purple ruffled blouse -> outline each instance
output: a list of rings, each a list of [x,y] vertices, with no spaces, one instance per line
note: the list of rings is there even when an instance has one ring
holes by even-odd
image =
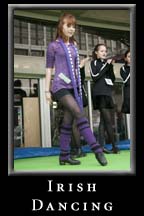
[[[59,42],[60,41],[54,41],[50,43],[49,44],[47,49],[46,58],[46,68],[55,68],[55,72],[54,77],[51,88],[51,91],[54,93],[63,88],[72,89],[73,87],[71,82],[68,84],[59,77],[59,74],[62,73],[71,80],[69,71],[66,59],[66,55],[64,51]],[[72,56],[72,59],[73,63],[75,69],[76,67],[76,54],[74,49],[72,45],[71,44],[67,45],[69,46]]]

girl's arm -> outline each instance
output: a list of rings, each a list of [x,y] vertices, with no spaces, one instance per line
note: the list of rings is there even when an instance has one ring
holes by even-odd
[[[109,68],[110,73],[110,77],[112,81],[113,82],[114,82],[116,78],[115,79],[114,69],[113,71],[113,66],[114,65],[110,64],[110,70]]]
[[[120,74],[124,82],[127,77],[127,73],[123,70],[125,70],[124,67],[123,65],[120,69]]]
[[[51,103],[52,102],[50,89],[51,81],[51,77],[53,69],[51,68],[46,68],[46,72],[45,83],[45,94],[47,102]]]
[[[45,84],[45,94],[47,102],[51,103],[52,102],[50,89],[51,81],[51,76],[53,71],[55,58],[55,42],[54,44],[53,42],[49,44],[47,49],[46,58],[46,69]]]

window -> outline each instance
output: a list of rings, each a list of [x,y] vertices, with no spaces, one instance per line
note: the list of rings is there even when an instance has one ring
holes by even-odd
[[[44,31],[43,26],[38,24],[32,23],[31,23],[30,27],[31,25],[31,33],[30,31],[31,35],[31,44],[34,45],[42,45],[40,46],[44,45]]]
[[[88,34],[88,48],[89,50],[93,50],[94,46],[93,41],[93,35],[92,34]]]
[[[14,49],[14,54],[17,55],[26,55],[27,57],[28,53],[28,50],[26,49]]]
[[[74,36],[76,40],[78,47],[78,49],[80,45],[79,36],[79,29],[77,25],[75,32],[75,36]]]
[[[93,36],[94,46],[97,44],[98,44],[98,36],[96,35]]]
[[[40,57],[44,56],[44,51],[42,50],[31,50],[31,56],[40,56]]]
[[[27,22],[16,19],[14,21],[14,42],[17,43],[24,44],[28,44],[28,24]]]
[[[52,22],[49,21],[48,23],[36,20],[35,21],[30,19],[28,20],[23,20],[19,18],[16,17],[14,20],[14,43],[16,44],[14,53],[20,55],[42,56],[46,55],[45,54],[45,46],[47,46],[51,41],[55,39],[56,35],[56,23]],[[121,31],[117,31],[109,29],[105,29],[89,27],[81,26],[80,25],[76,27],[75,36],[75,38],[77,42],[78,48],[82,51],[88,51],[92,52],[93,48],[99,43],[104,43],[107,45],[108,49],[108,53],[111,55],[121,54],[124,53],[127,48],[127,46],[119,40],[123,36]],[[128,32],[124,32],[124,37],[128,39]],[[88,41],[86,41],[86,33],[88,36]],[[44,27],[46,27],[46,32],[44,32]],[[18,46],[18,44],[22,44],[24,46]],[[30,40],[28,40],[28,35],[30,36]],[[29,30],[28,26],[29,24],[30,28]]]
[[[47,26],[46,29],[46,44],[48,45],[49,42],[52,41],[52,27],[51,26]]]

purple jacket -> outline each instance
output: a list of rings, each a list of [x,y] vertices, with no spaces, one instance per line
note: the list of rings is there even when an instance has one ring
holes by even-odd
[[[66,59],[65,53],[59,42],[60,41],[53,41],[48,45],[46,57],[46,68],[54,68],[55,66],[55,73],[51,88],[51,91],[54,93],[63,88],[72,89],[73,87],[71,82],[68,84],[58,76],[60,75],[58,74],[62,73],[67,77],[70,79],[70,76]],[[75,69],[76,65],[76,54],[73,47],[72,48],[71,44],[67,46],[69,46],[72,54],[72,59],[74,67]]]

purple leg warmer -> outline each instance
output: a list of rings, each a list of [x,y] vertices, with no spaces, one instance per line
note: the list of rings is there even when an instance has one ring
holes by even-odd
[[[81,119],[80,117],[77,121],[77,125],[81,136],[83,136],[85,140],[89,145],[91,149],[94,153],[98,153],[102,152],[102,148],[101,147],[96,141],[96,139],[90,128],[87,118],[83,117]]]
[[[67,124],[66,126],[66,124],[62,124],[61,126],[60,135],[60,158],[63,160],[68,160],[66,159],[70,158],[70,146],[71,138],[72,130],[72,126]]]

